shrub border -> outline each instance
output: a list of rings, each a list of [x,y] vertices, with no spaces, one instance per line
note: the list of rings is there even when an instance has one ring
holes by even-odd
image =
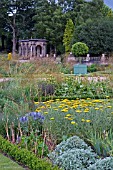
[[[0,151],[8,155],[9,156],[18,163],[23,164],[32,170],[59,170],[59,168],[55,166],[52,166],[52,164],[46,160],[45,159],[41,159],[37,157],[36,156],[34,153],[25,149],[18,148],[18,146],[14,144],[10,143],[11,142],[5,139],[0,135]]]

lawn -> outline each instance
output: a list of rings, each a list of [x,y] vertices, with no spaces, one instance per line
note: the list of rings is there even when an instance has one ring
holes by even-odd
[[[20,166],[15,162],[13,161],[9,158],[0,153],[0,170],[17,170],[15,169],[20,170],[24,170],[26,169]]]

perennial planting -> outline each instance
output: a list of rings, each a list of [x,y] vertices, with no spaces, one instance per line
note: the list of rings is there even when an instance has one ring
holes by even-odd
[[[90,82],[87,76],[82,77],[78,76],[59,74],[51,74],[45,78],[33,77],[24,78],[31,73],[27,73],[22,77],[20,73],[18,77],[8,82],[2,82],[0,92],[1,101],[0,128],[0,134],[11,142],[17,150],[19,149],[18,153],[23,155],[19,156],[24,158],[23,154],[25,150],[29,151],[38,158],[48,158],[55,165],[68,170],[73,170],[79,168],[84,169],[93,168],[102,165],[107,161],[112,160],[113,152],[112,136],[113,127],[112,129],[113,119],[113,102],[112,98],[113,94],[109,78],[107,77],[106,81],[100,81],[99,76],[96,81],[93,78]],[[1,150],[10,155],[13,154],[13,160],[16,155],[15,151],[10,149],[9,143],[2,142]],[[24,159],[23,163],[27,162],[27,166],[31,167],[28,157],[28,161]],[[31,65],[27,63],[30,68],[29,70],[34,70]],[[22,158],[16,158],[15,160],[19,159],[20,162]],[[54,153],[55,158],[51,158]],[[103,157],[105,161],[101,162]],[[58,155],[57,151],[62,154]],[[106,157],[110,157],[107,160]]]

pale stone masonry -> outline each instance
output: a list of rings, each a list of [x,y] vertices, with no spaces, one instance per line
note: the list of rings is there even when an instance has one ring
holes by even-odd
[[[19,56],[23,57],[23,59],[31,59],[29,60],[35,59],[39,57],[44,57],[46,56],[46,52],[47,40],[43,39],[29,39],[25,40],[19,40]]]

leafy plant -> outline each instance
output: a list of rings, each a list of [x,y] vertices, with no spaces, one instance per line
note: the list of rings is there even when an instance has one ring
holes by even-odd
[[[72,45],[72,49],[71,49],[73,54],[77,56],[78,57],[83,56],[81,55],[87,54],[89,50],[88,46],[84,43],[80,42],[78,42]],[[80,59],[79,62],[81,63]]]
[[[57,170],[60,168],[51,165],[51,163],[44,159],[41,159],[37,158],[37,156],[33,153],[25,149],[23,149],[17,148],[19,147],[11,143],[5,139],[1,136],[0,137],[0,150],[8,155],[16,161],[18,161],[20,163],[24,164],[30,168],[32,170]]]
[[[56,146],[55,150],[50,154],[49,155],[49,156],[53,163],[54,164],[59,165],[57,166],[61,167],[66,170],[70,170],[87,169],[88,166],[94,163],[95,163],[98,158],[98,157],[91,149],[83,140],[76,136],[70,138],[65,141],[61,142],[60,144]]]
[[[97,160],[95,164],[89,166],[88,170],[101,170],[99,169],[112,170],[113,168],[113,157],[108,157],[106,158]]]

